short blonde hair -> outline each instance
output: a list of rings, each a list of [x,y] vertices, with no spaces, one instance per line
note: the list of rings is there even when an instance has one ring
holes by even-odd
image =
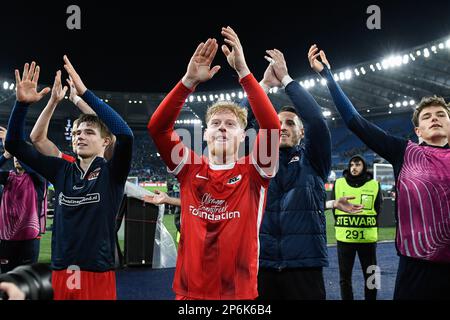
[[[237,118],[239,123],[244,130],[247,125],[247,121],[248,111],[244,108],[233,102],[225,101],[219,101],[210,106],[207,110],[205,119],[207,124],[208,124],[213,115],[219,112],[228,111],[234,114]]]

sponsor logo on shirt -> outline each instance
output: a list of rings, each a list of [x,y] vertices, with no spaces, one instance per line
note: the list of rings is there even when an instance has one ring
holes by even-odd
[[[72,197],[66,196],[61,192],[58,197],[59,206],[60,205],[70,206],[74,207],[83,205],[87,204],[100,202],[100,195],[99,193],[87,194],[86,196],[82,197]]]
[[[198,174],[197,173],[196,178],[207,180],[208,180],[208,178],[200,175]]]
[[[242,177],[243,176],[239,175],[230,179],[229,180],[227,184],[234,184],[240,181]]]
[[[236,218],[240,218],[240,211],[233,211],[228,209],[228,203],[224,200],[216,199],[212,197],[209,193],[203,195],[201,203],[197,208],[191,205],[189,207],[189,212],[193,215],[206,220],[213,221],[218,221],[232,219]]]
[[[298,162],[300,160],[299,156],[294,156],[290,161],[289,163],[296,162]]]
[[[101,168],[98,168],[96,169],[88,175],[87,180],[90,181],[98,178]]]

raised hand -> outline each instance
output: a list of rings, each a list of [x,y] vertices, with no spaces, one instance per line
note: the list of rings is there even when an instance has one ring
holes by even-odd
[[[230,66],[235,69],[241,79],[250,73],[250,72],[246,63],[244,55],[242,46],[238,37],[234,30],[229,26],[226,28],[222,28],[221,34],[225,37],[224,41],[231,47],[231,52],[227,45],[222,45],[221,49],[225,55]]]
[[[76,89],[74,84],[73,81],[69,75],[69,79],[66,79],[66,80],[68,84],[70,89],[69,92],[69,100],[73,102],[74,102],[74,98],[77,96],[79,96],[77,89]]]
[[[324,64],[329,68],[327,69],[332,69],[329,63],[323,50],[319,50],[317,46],[318,45],[312,45],[308,53],[308,58],[311,68],[315,71],[319,73],[320,72],[324,69]],[[319,57],[319,55],[321,60],[320,62]]]
[[[6,128],[0,126],[0,139],[2,142],[4,147],[5,137],[6,139],[7,130]],[[13,158],[12,157],[12,156],[5,148],[3,156],[7,159]]]
[[[148,203],[151,203],[156,205],[165,204],[169,198],[169,197],[165,192],[157,190],[154,190],[155,195],[145,195],[143,198],[144,201]]]
[[[31,104],[37,102],[42,99],[45,95],[49,93],[51,89],[48,86],[39,92],[37,92],[37,87],[40,71],[40,67],[36,66],[36,62],[32,62],[30,67],[28,63],[25,64],[21,80],[19,72],[17,69],[15,70],[16,88],[16,100],[22,103]]]
[[[352,200],[356,198],[353,196],[345,196],[335,200],[334,206],[336,210],[337,209],[348,213],[356,214],[357,213],[361,213],[364,206],[362,205],[356,205],[349,202],[349,200]]]
[[[282,52],[276,49],[272,49],[274,50],[266,50],[266,53],[270,56],[265,56],[265,59],[269,61],[273,69],[275,75],[280,82],[281,82],[283,78],[287,75],[288,75],[288,71],[286,62],[284,56]]]
[[[216,39],[209,38],[205,43],[200,43],[197,48],[190,60],[186,73],[182,80],[183,84],[191,89],[200,83],[210,80],[220,69],[220,66],[214,66],[212,69],[211,66],[212,62],[216,54],[218,49],[218,45]]]
[[[61,78],[61,71],[58,70],[56,74],[51,94],[51,98],[50,99],[53,103],[57,104],[63,99],[66,94],[68,87],[66,86],[62,87]]]
[[[73,83],[73,84],[77,91],[79,95],[83,95],[87,90],[87,88],[82,81],[80,77],[74,68],[70,61],[66,55],[65,54],[63,58],[65,63],[64,66],[65,70],[67,71]]]
[[[281,87],[282,85],[281,81],[279,80],[278,79],[275,74],[273,69],[272,64],[269,64],[264,73],[264,75],[262,81],[263,84],[270,88],[277,87]]]

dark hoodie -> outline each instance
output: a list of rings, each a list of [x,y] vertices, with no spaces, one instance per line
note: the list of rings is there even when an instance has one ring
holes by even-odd
[[[359,155],[355,155],[349,160],[348,164],[348,168],[343,171],[343,176],[346,180],[349,185],[354,188],[358,188],[364,185],[368,181],[373,179],[373,174],[367,170],[367,165],[365,160],[363,156]],[[357,176],[353,176],[350,171],[350,166],[351,162],[356,159],[360,160],[363,164],[363,169],[361,173]],[[375,200],[375,204],[374,204],[376,212],[380,214],[382,198],[381,193],[381,188],[379,185],[379,191]],[[335,191],[333,186],[332,198],[334,201],[335,197]]]

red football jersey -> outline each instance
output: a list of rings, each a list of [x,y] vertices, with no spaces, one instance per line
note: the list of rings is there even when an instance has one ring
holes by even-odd
[[[257,281],[259,250],[259,230],[263,215],[269,179],[261,177],[256,165],[250,163],[249,159],[228,165],[212,165],[205,156],[199,161],[182,162],[173,172],[180,182],[181,206],[181,235],[178,252],[177,265],[173,288],[176,294],[198,299],[255,299],[257,295]],[[199,157],[192,152],[188,151],[191,157]]]

